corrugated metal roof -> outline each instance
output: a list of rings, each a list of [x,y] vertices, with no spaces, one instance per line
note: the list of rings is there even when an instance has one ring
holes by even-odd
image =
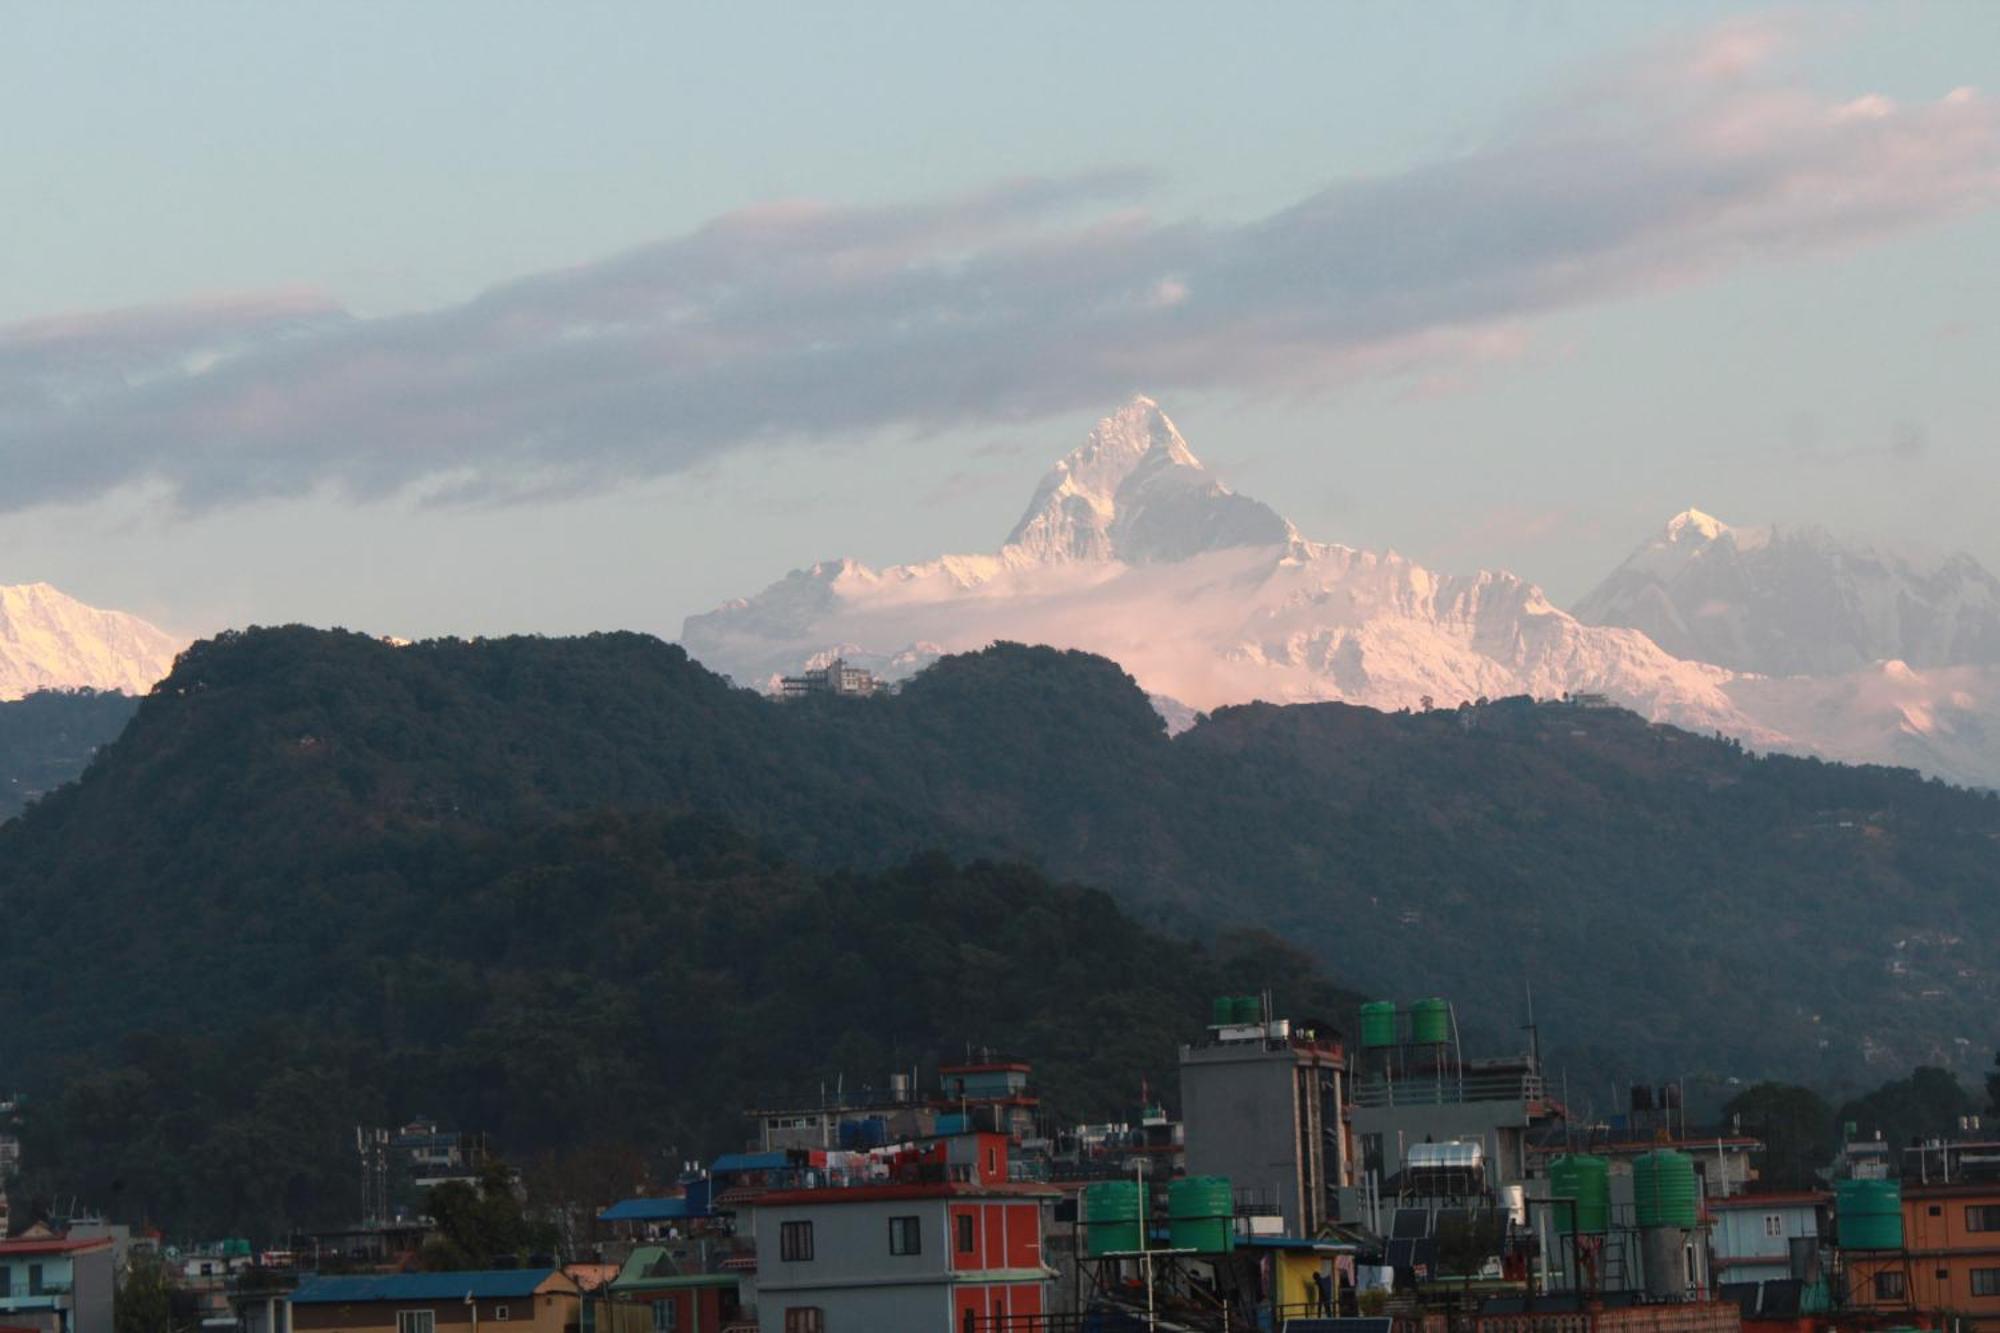
[[[790,1158],[785,1150],[760,1153],[737,1153],[725,1154],[717,1158],[711,1168],[711,1173],[775,1169],[788,1165]]]
[[[704,1211],[696,1210],[685,1197],[640,1197],[621,1201],[598,1213],[598,1220],[602,1222],[636,1221],[640,1222],[682,1219],[707,1215]]]
[[[555,1268],[376,1275],[329,1276],[312,1278],[301,1284],[290,1297],[293,1304],[334,1304],[400,1301],[432,1301],[461,1300],[469,1295],[477,1299],[526,1298],[553,1277],[569,1288],[574,1286]]]

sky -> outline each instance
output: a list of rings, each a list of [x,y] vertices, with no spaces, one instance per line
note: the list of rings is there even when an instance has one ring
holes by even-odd
[[[185,633],[295,621],[407,636],[638,628],[673,637],[682,618],[835,555],[881,564],[997,547],[1048,466],[1133,392],[1157,397],[1214,472],[1318,538],[1398,551],[1447,570],[1507,567],[1572,602],[1674,512],[1694,505],[1738,524],[1807,524],[2000,564],[2000,315],[2000,7],[1986,2],[1773,8],[1690,3],[1114,4],[776,6],[480,4],[12,6],[0,58],[0,528],[0,583],[42,581]]]

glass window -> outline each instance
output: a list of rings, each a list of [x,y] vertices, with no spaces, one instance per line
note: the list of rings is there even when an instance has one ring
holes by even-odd
[[[1970,1232],[2000,1232],[2000,1205],[1969,1205],[1966,1209],[1966,1229]]]
[[[1970,1276],[1970,1293],[1976,1297],[1993,1297],[2000,1296],[2000,1268],[1972,1269]]]
[[[494,1318],[498,1321],[509,1321],[511,1318],[511,1311],[508,1305],[502,1304],[494,1306]]]
[[[1782,1216],[1777,1214],[1767,1214],[1764,1219],[1764,1234],[1768,1237],[1778,1237],[1784,1234]]]
[[[813,1226],[811,1221],[787,1221],[780,1225],[780,1260],[793,1262],[808,1261],[814,1259]]]
[[[969,1212],[958,1214],[955,1220],[956,1226],[956,1248],[959,1253],[969,1254],[975,1251],[974,1216]]]
[[[824,1333],[823,1311],[817,1307],[790,1307],[784,1311],[784,1333]]]
[[[676,1333],[679,1328],[678,1304],[670,1297],[652,1303],[652,1327],[655,1333]]]
[[[1875,1273],[1873,1281],[1875,1299],[1887,1301],[1904,1299],[1907,1293],[1907,1286],[1904,1272],[1891,1270]]]
[[[404,1310],[396,1313],[397,1333],[435,1333],[435,1316],[432,1310]]]
[[[889,1246],[891,1255],[915,1255],[921,1253],[920,1219],[916,1216],[900,1216],[889,1218]]]

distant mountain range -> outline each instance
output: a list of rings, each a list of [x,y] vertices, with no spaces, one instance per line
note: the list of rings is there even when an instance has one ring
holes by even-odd
[[[90,689],[142,694],[167,673],[187,643],[130,614],[90,607],[44,583],[0,587],[0,701],[16,700],[41,690]]]
[[[1309,540],[1271,507],[1230,490],[1205,469],[1159,405],[1142,396],[1099,423],[1082,446],[1054,465],[1000,550],[878,570],[848,559],[823,562],[684,623],[682,640],[699,660],[753,684],[838,656],[901,677],[941,655],[1004,639],[1079,648],[1119,660],[1171,712],[1249,701],[1343,700],[1392,710],[1515,695],[1603,694],[1653,720],[1730,735],[1762,748],[1908,766],[1972,785],[2000,785],[2000,585],[1967,555],[1927,568],[1811,532],[1747,537],[1694,510],[1677,517],[1569,615],[1532,584],[1506,572],[1439,574],[1399,556]]]

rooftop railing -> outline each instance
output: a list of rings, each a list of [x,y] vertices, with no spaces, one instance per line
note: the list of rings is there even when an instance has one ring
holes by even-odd
[[[1427,1077],[1420,1075],[1395,1080],[1376,1078],[1356,1082],[1351,1089],[1352,1103],[1359,1108],[1448,1105],[1488,1101],[1535,1101],[1544,1097],[1544,1082],[1538,1075],[1509,1072],[1454,1074]]]

